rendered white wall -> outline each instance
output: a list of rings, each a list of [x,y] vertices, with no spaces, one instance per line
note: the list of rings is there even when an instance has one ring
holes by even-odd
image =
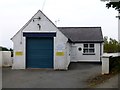
[[[102,56],[102,74],[109,74],[110,70],[109,72],[110,58],[110,57],[114,58],[115,57],[119,57],[120,55],[120,53],[104,53]]]
[[[54,55],[55,58],[54,63],[55,63],[54,66],[55,64],[54,69],[67,69],[68,66],[66,62],[67,62],[66,57],[67,59],[67,52],[66,54],[67,50],[66,48],[67,42],[67,38],[59,31],[57,31],[57,34],[55,38],[54,51],[55,54]],[[56,53],[58,52],[63,52],[64,54],[64,56],[57,56]],[[62,48],[59,48],[60,47]]]
[[[83,61],[83,62],[87,61],[87,62],[91,61],[89,62],[97,62],[98,61],[99,63],[100,59],[100,44],[99,43],[95,43],[95,55],[83,55],[83,43],[75,43],[77,44],[72,44],[71,47],[71,62]],[[81,52],[80,50],[79,52],[78,48],[82,48]]]
[[[26,25],[27,26],[23,28],[23,30],[18,32],[16,36],[12,39],[14,44],[14,60],[13,67],[11,68],[16,69],[25,69],[26,67],[26,49],[25,51],[26,47],[25,49],[26,46],[25,37],[23,37],[23,33],[22,31],[56,31],[56,37],[54,37],[54,69],[67,69],[65,68],[69,65],[66,62],[66,56],[67,58],[66,53],[67,49],[66,48],[66,44],[68,39],[50,22],[40,11],[32,18],[36,18],[41,17],[41,20],[37,20],[35,19],[34,23],[33,20],[30,20],[30,23]],[[60,45],[61,45],[64,47],[60,50],[65,53],[64,56],[56,56],[56,52],[58,52],[59,51],[57,47]],[[19,56],[15,56],[17,55],[15,53],[18,52],[22,52],[23,54]],[[41,29],[39,30],[39,28],[37,24],[40,24],[41,25]]]
[[[13,47],[14,53],[13,62],[12,69],[24,69],[25,67],[25,54],[24,49],[25,51],[24,46],[25,41],[24,38],[22,36],[22,32],[21,32],[17,33],[17,34],[13,40]],[[22,55],[18,55],[17,57],[16,52],[21,52],[24,54]]]
[[[0,51],[0,57],[1,55],[0,62],[0,66],[12,66],[11,53],[10,51]]]
[[[70,43],[67,43],[66,48],[67,52],[66,50],[67,56],[66,61],[67,65],[66,63],[67,66],[67,70],[70,63],[70,53],[71,47]]]
[[[102,60],[102,74],[109,74],[109,57],[103,57]]]

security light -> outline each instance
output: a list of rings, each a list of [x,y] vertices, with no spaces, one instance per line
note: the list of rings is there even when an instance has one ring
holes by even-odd
[[[42,18],[40,17],[36,18],[33,18],[33,22],[36,20],[34,19],[40,20]]]

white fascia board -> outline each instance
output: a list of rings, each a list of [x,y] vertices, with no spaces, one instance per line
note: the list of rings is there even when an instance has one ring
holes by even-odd
[[[30,33],[28,32],[33,33],[56,33],[58,31],[23,31],[23,34],[25,32],[26,33]]]
[[[115,2],[119,2],[120,0],[100,0],[102,1],[106,1]]]

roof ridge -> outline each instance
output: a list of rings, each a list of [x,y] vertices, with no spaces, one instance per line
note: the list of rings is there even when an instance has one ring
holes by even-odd
[[[102,28],[99,26],[94,26],[92,27],[56,27],[59,28]]]

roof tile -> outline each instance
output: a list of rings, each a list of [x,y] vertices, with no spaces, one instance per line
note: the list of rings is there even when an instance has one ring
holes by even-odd
[[[101,27],[58,27],[59,30],[69,39],[73,42],[103,42],[103,37],[101,29]]]

